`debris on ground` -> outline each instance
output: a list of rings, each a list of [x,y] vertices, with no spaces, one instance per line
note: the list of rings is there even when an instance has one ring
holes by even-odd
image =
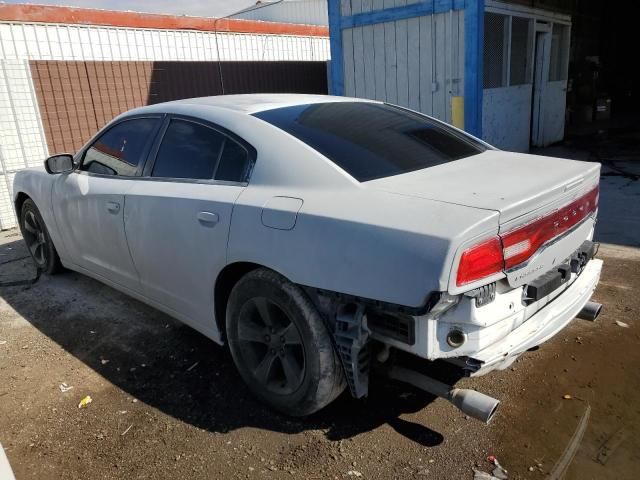
[[[360,472],[356,470],[349,470],[347,473],[348,476],[361,477],[363,477],[363,474]]]
[[[102,365],[105,365],[109,363],[111,361],[107,359],[102,359],[101,362]]]
[[[66,383],[63,383],[59,385],[59,388],[62,393],[65,393],[74,388],[72,387],[74,386],[70,386]]]
[[[16,480],[12,470],[6,455],[4,448],[0,443],[0,477],[4,480]]]
[[[627,323],[617,320],[614,322],[620,327],[625,328],[629,328],[629,325]]]
[[[472,478],[475,480],[499,480],[498,478],[486,472],[473,468],[474,477]]]
[[[84,408],[88,406],[93,401],[91,397],[92,396],[87,395],[79,402],[78,407],[79,408]]]
[[[568,394],[564,394],[566,395],[563,395],[563,399],[567,400],[571,400],[573,398],[572,395]]]
[[[8,342],[6,340],[0,340],[0,345],[4,345]]]
[[[194,369],[200,362],[198,361],[196,362],[189,367],[186,371],[188,372]]]
[[[130,424],[132,425],[128,425],[130,426],[122,432],[121,435],[122,436],[126,435],[133,426],[133,424]]]
[[[506,480],[508,477],[508,471],[499,463],[498,458],[493,455],[491,455],[486,459],[495,466],[494,470],[492,472],[493,477],[502,480]]]

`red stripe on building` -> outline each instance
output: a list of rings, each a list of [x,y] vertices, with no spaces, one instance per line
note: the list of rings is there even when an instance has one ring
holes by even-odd
[[[211,31],[243,33],[309,36],[328,37],[328,27],[322,26],[268,22],[238,19],[221,19],[119,11],[57,6],[21,4],[0,4],[0,21],[94,25],[119,27]]]

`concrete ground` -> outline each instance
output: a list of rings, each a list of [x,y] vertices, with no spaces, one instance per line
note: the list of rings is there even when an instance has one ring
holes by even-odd
[[[486,456],[495,454],[514,480],[546,478],[561,459],[588,409],[586,430],[564,479],[636,479],[640,470],[640,323],[636,317],[640,307],[640,250],[627,245],[640,245],[633,200],[638,198],[639,182],[627,178],[611,185],[605,175],[602,185],[601,235],[614,243],[599,250],[606,267],[594,298],[606,306],[597,323],[578,320],[538,350],[526,354],[508,370],[458,382],[461,387],[475,388],[503,401],[498,414],[489,427],[466,417],[445,402],[399,384],[374,378],[369,399],[357,402],[345,394],[326,410],[305,419],[292,419],[275,414],[253,400],[237,375],[228,352],[184,325],[85,276],[69,272],[54,277],[44,276],[32,286],[0,287],[0,439],[18,480],[60,478],[82,479],[247,478],[398,478],[473,479],[472,467],[491,472]],[[34,273],[29,259],[3,263],[27,254],[17,231],[0,233],[0,281],[31,277]],[[613,218],[603,215],[610,198],[624,197],[625,210]],[[94,402],[79,410],[78,402],[88,394]],[[73,388],[63,393],[59,386],[64,383]]]

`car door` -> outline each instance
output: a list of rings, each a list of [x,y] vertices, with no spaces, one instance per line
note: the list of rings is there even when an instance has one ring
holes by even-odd
[[[125,229],[131,253],[140,276],[144,295],[163,307],[175,316],[215,338],[218,334],[214,319],[214,284],[219,271],[226,265],[226,249],[232,212],[236,200],[246,185],[247,176],[255,155],[252,147],[222,128],[194,119],[175,116],[168,118],[154,147],[142,180],[137,188],[125,193]]]
[[[140,292],[139,279],[129,252],[124,229],[125,193],[134,188],[154,138],[162,122],[161,116],[127,119],[109,126],[78,154],[79,166],[69,174],[59,176],[55,181],[52,193],[53,207],[65,246],[76,266],[118,285]]]

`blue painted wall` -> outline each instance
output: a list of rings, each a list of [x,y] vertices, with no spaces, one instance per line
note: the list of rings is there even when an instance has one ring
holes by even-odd
[[[330,45],[331,61],[329,69],[330,70],[329,93],[333,95],[344,95],[344,80],[343,57],[342,39],[341,16],[340,0],[328,0],[329,30],[330,28]]]
[[[344,73],[343,66],[342,33],[344,29],[446,12],[453,9],[458,10],[464,9],[465,33],[464,44],[465,48],[464,95],[465,131],[481,138],[482,132],[482,61],[484,10],[484,0],[429,0],[413,4],[357,14],[345,17],[341,17],[340,0],[328,0],[331,59],[329,92],[334,95],[344,95]]]
[[[483,71],[484,20],[484,0],[466,0],[464,17],[465,27],[465,56],[464,89],[465,131],[477,137],[482,137],[482,99],[483,91],[482,87]]]

